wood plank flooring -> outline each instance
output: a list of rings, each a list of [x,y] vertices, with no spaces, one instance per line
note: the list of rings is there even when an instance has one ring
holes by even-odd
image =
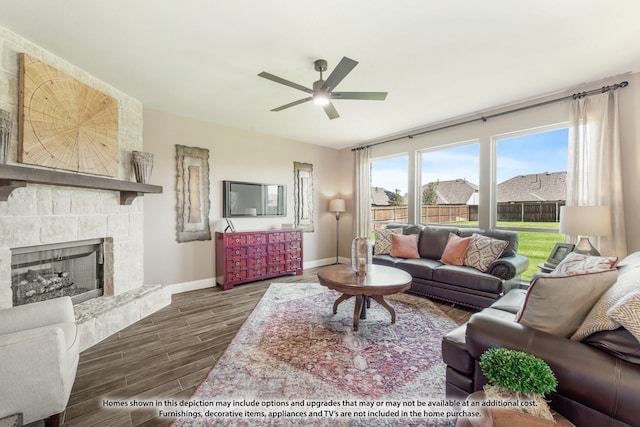
[[[99,426],[103,427],[168,426],[173,420],[155,417],[156,410],[133,408],[105,408],[103,404],[105,400],[185,399],[190,397],[220,357],[241,326],[272,282],[290,282],[309,283],[318,281],[316,275],[318,268],[308,269],[300,276],[288,276],[241,285],[223,293],[220,287],[206,289],[173,295],[172,302],[169,306],[128,327],[81,353],[78,370],[64,419],[64,426]],[[463,308],[433,301],[457,323],[465,322],[473,312]]]

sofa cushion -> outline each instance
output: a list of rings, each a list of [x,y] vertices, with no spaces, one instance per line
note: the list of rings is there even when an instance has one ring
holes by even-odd
[[[417,245],[418,239],[418,235],[413,234],[407,235],[392,234],[391,237],[392,246],[391,248],[390,255],[394,257],[413,259],[420,258]]]
[[[394,228],[392,229],[374,230],[375,245],[374,246],[374,255],[382,255],[389,254],[391,250],[392,245],[391,236],[393,234],[401,234],[402,230],[399,228]]]
[[[443,264],[458,265],[462,265],[466,256],[468,248],[472,238],[470,237],[462,238],[453,233],[449,233],[449,239],[440,260]]]
[[[373,263],[373,264],[394,267],[396,267],[397,262],[402,260],[392,257],[393,256],[386,254],[382,254],[384,255],[373,255],[372,259]]]
[[[550,274],[553,275],[567,275],[588,272],[601,271],[608,270],[614,267],[618,259],[617,257],[610,257],[592,256],[571,252],[560,262]]]
[[[462,287],[497,294],[502,293],[502,280],[494,276],[484,273],[472,268],[464,266],[443,265],[433,270],[432,280],[449,284],[453,284],[458,287]]]
[[[485,272],[494,261],[500,256],[509,243],[506,241],[500,240],[474,233],[471,237],[471,241],[468,248],[466,256],[464,260],[464,265],[476,268],[480,271]]]
[[[617,281],[610,287],[605,292],[592,308],[578,329],[570,339],[579,341],[596,332],[607,330],[614,330],[621,326],[618,322],[607,316],[607,312],[625,297],[636,290],[640,289],[640,269],[635,269],[631,270],[627,270],[619,276]]]
[[[432,280],[433,275],[433,271],[443,264],[439,262],[440,261],[422,258],[416,259],[398,259],[395,266],[407,272],[414,278],[429,280]]]
[[[613,269],[608,271],[579,274],[568,276],[540,276],[535,279],[528,289],[524,304],[517,316],[517,321],[527,326],[552,334],[565,337],[569,337],[574,334],[594,305],[605,292],[617,279],[617,271]]]
[[[585,338],[582,342],[600,349],[609,353],[619,358],[635,364],[640,364],[640,343],[637,338],[632,335],[629,331],[621,327],[612,331],[603,331],[597,332]]]
[[[514,314],[514,315],[518,313],[524,303],[527,294],[527,290],[521,289],[515,288],[517,289],[512,289],[490,306],[491,308],[504,311],[510,313]]]
[[[418,246],[418,249],[421,257],[435,260],[439,260],[442,256],[448,241],[450,232],[455,234],[458,230],[456,227],[439,226],[425,226],[420,235]]]

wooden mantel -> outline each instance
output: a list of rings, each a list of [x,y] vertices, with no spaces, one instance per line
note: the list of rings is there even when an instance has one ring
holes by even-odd
[[[17,188],[25,187],[27,183],[63,186],[118,191],[120,195],[120,205],[130,205],[136,197],[142,196],[147,193],[162,193],[162,187],[160,186],[88,175],[84,175],[22,166],[18,165],[0,164],[0,201],[7,201],[11,192]]]

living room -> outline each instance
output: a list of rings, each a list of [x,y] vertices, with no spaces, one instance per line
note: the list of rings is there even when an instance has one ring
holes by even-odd
[[[391,97],[403,98],[377,77],[368,81],[364,70],[357,80],[359,67],[374,73],[377,65],[368,63],[353,42],[331,47],[327,75],[344,55],[352,56],[361,62],[340,88],[346,90],[389,90],[389,100],[382,102],[334,101],[342,117],[331,121],[311,104],[273,113],[268,110],[295,99],[296,92],[256,76],[264,70],[293,80],[317,78],[310,55],[324,55],[319,47],[287,57],[287,47],[275,49],[276,61],[235,72],[258,86],[262,117],[253,124],[240,116],[229,117],[223,106],[216,106],[219,119],[190,107],[190,98],[228,96],[220,86],[210,89],[204,83],[187,92],[158,92],[156,97],[142,99],[129,90],[124,77],[110,78],[115,67],[121,76],[131,75],[134,87],[154,78],[154,72],[115,58],[108,48],[102,52],[105,73],[100,70],[100,61],[90,64],[65,40],[78,40],[91,31],[88,22],[67,33],[46,18],[65,11],[2,2],[0,8],[14,11],[0,18],[1,76],[0,109],[12,112],[14,117],[7,164],[19,166],[19,124],[17,119],[20,87],[19,54],[25,52],[119,101],[119,142],[117,180],[135,182],[130,152],[136,150],[153,153],[152,185],[162,187],[162,193],[139,196],[128,206],[121,205],[115,192],[34,184],[13,192],[8,201],[0,201],[0,252],[3,260],[11,259],[10,248],[105,237],[114,270],[105,285],[105,294],[118,295],[144,288],[143,310],[118,312],[109,322],[111,327],[88,326],[83,330],[82,351],[170,304],[172,297],[198,290],[216,289],[215,235],[227,226],[223,213],[223,181],[227,180],[287,185],[286,216],[266,218],[242,217],[231,219],[237,230],[271,230],[295,223],[294,162],[313,165],[313,231],[303,233],[305,280],[338,258],[343,263],[350,263],[355,211],[354,147],[369,145],[372,160],[404,154],[412,165],[421,151],[472,140],[480,146],[480,228],[491,228],[492,144],[494,136],[566,123],[569,118],[569,102],[555,102],[490,119],[419,135],[430,129],[519,108],[625,81],[630,84],[619,91],[622,174],[627,253],[640,251],[640,227],[634,216],[640,206],[640,194],[635,190],[640,174],[637,168],[640,150],[636,142],[640,133],[640,82],[638,60],[633,51],[611,56],[611,66],[598,68],[598,74],[585,73],[568,63],[560,64],[574,74],[535,92],[524,90],[502,93],[487,103],[460,107],[466,95],[454,87],[417,102],[409,97],[404,105]],[[176,145],[205,149],[208,157],[208,225],[212,239],[181,242],[176,238],[178,201]],[[395,127],[381,128],[379,122],[393,110],[377,111],[388,102],[394,109],[442,110],[447,113],[426,112],[419,118],[397,119]],[[0,308],[12,307],[10,268],[5,260],[0,268]],[[367,129],[361,133],[344,132],[334,145],[324,142],[342,130],[335,123],[352,121]],[[462,80],[476,62],[468,56],[451,75]],[[329,201],[339,197],[347,202],[339,221],[329,209]],[[177,78],[186,80],[201,73],[166,63]],[[41,35],[33,28],[39,25],[62,33],[60,41]],[[251,90],[238,95],[241,102],[252,103]],[[453,85],[437,76],[424,73],[441,86]],[[140,49],[162,53],[162,46],[136,46]],[[634,31],[635,26],[617,23],[621,33]],[[528,87],[528,80],[544,80],[521,75],[520,87]],[[162,95],[175,105],[165,111]],[[294,121],[289,135],[282,121]],[[190,48],[171,46],[185,56]],[[595,11],[606,8],[604,3],[592,5]],[[252,42],[265,49],[257,34]],[[249,294],[251,284],[237,286]],[[233,54],[224,66],[233,69]],[[415,198],[417,188],[411,188],[408,196]],[[239,19],[243,14],[234,9],[232,16]],[[170,40],[163,38],[159,45],[170,45]],[[358,12],[353,5],[348,11],[355,16]],[[321,45],[323,31],[319,31],[317,43]],[[318,115],[308,122],[307,114]],[[414,216],[408,222],[419,222]]]

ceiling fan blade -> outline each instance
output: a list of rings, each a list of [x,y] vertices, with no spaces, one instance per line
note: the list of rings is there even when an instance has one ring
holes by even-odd
[[[323,106],[323,108],[330,120],[331,119],[332,120],[340,117],[337,111],[333,105],[330,101],[327,105]]]
[[[331,98],[334,99],[369,100],[385,100],[388,92],[331,92]]]
[[[358,64],[358,62],[347,57],[343,57],[336,67],[327,78],[322,87],[323,90],[331,91],[345,78],[347,74],[351,72],[354,67]]]
[[[284,79],[266,72],[262,72],[257,75],[259,76],[272,81],[303,91],[307,93],[312,94],[313,90],[310,89],[298,84]]]
[[[271,111],[275,112],[283,110],[312,100],[312,97],[308,97],[303,99],[302,99],[292,102],[270,110]]]

